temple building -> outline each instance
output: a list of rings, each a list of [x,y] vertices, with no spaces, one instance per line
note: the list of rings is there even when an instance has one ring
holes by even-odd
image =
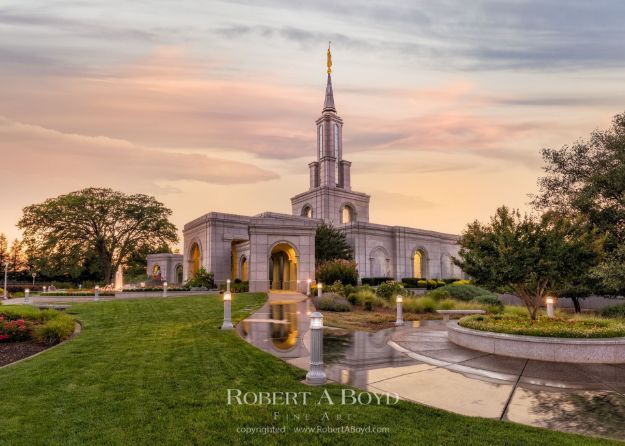
[[[213,272],[218,283],[237,278],[250,283],[250,291],[266,291],[272,289],[305,291],[307,279],[315,279],[315,228],[322,222],[330,223],[344,232],[353,250],[360,277],[390,277],[400,280],[405,277],[436,278],[460,277],[462,273],[452,262],[452,257],[458,253],[457,235],[406,227],[375,224],[369,221],[370,195],[351,189],[351,162],[344,159],[343,134],[344,121],[337,113],[332,86],[330,49],[328,51],[328,68],[324,103],[320,117],[316,121],[316,159],[309,164],[309,189],[291,198],[292,215],[266,212],[253,216],[247,216],[210,212],[186,224],[183,231],[184,249],[181,261],[183,281],[189,278],[201,267]],[[178,271],[177,258],[159,267],[159,271]],[[162,277],[174,284],[180,278],[180,274],[171,274],[177,277]],[[153,271],[159,262],[149,261],[148,270]]]

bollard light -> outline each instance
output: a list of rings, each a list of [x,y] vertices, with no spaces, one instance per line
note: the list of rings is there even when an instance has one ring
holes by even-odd
[[[403,316],[403,299],[401,295],[396,296],[396,320],[395,325],[398,326],[402,326],[404,325]]]
[[[230,279],[227,279],[227,290],[225,290],[229,293],[231,291],[230,287],[231,281]]]
[[[165,280],[165,282],[163,282],[163,297],[166,298],[167,296],[167,292],[168,284]]]
[[[322,291],[323,285],[322,283],[318,283],[317,286],[317,296],[320,297],[322,296]]]
[[[310,359],[310,369],[306,376],[306,382],[309,384],[318,385],[326,383],[326,376],[323,365],[323,315],[318,312],[314,312],[310,317],[311,340]]]
[[[307,284],[306,295],[309,296],[310,296],[311,292],[311,279],[309,279],[307,280]]]
[[[547,310],[547,314],[548,318],[554,318],[554,298],[552,297],[547,297],[546,302]]]
[[[233,325],[231,319],[231,301],[232,297],[230,292],[226,291],[223,298],[224,302],[224,318],[223,323],[221,327],[222,330],[229,330],[233,328]]]
[[[42,289],[44,294],[45,293],[47,292],[47,287],[45,286],[44,285]]]
[[[24,301],[25,305],[26,304],[30,303],[30,289],[26,288],[24,291],[25,296]]]
[[[97,285],[95,285],[94,290],[94,301],[98,301],[100,297],[100,287]]]

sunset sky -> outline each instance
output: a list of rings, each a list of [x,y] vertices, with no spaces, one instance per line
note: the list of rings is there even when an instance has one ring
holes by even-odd
[[[352,162],[352,187],[371,195],[371,222],[409,226],[456,233],[474,218],[485,220],[501,204],[524,208],[541,172],[540,147],[560,147],[609,124],[613,115],[625,111],[625,1],[605,1],[335,1],[93,1],[0,1],[0,231],[12,238],[20,235],[15,225],[24,206],[88,186],[111,187],[125,192],[153,194],[174,211],[173,222],[178,226],[211,210],[251,215],[267,210],[290,213],[290,197],[308,188],[308,164],[315,156],[315,120],[321,113],[325,84],[325,52],[330,39],[333,51],[333,82],[337,109],[344,121],[344,157]]]

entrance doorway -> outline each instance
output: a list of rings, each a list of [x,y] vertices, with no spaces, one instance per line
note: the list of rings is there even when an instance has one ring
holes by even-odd
[[[269,265],[269,272],[270,288],[274,290],[297,290],[297,277],[298,271],[297,258],[294,247],[286,243],[281,243],[272,248]]]

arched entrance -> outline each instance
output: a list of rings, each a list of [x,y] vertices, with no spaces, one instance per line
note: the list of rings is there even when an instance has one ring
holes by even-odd
[[[153,267],[152,274],[152,279],[156,281],[160,281],[161,279],[161,269],[159,265],[157,264],[156,263]]]
[[[200,247],[196,241],[191,247],[190,253],[189,270],[189,278],[193,278],[198,271],[199,271],[200,267],[200,257],[201,259]]]
[[[287,243],[280,243],[273,247],[270,254],[269,269],[270,288],[276,290],[297,290],[297,275],[298,271],[297,258],[295,250],[292,246]]]

